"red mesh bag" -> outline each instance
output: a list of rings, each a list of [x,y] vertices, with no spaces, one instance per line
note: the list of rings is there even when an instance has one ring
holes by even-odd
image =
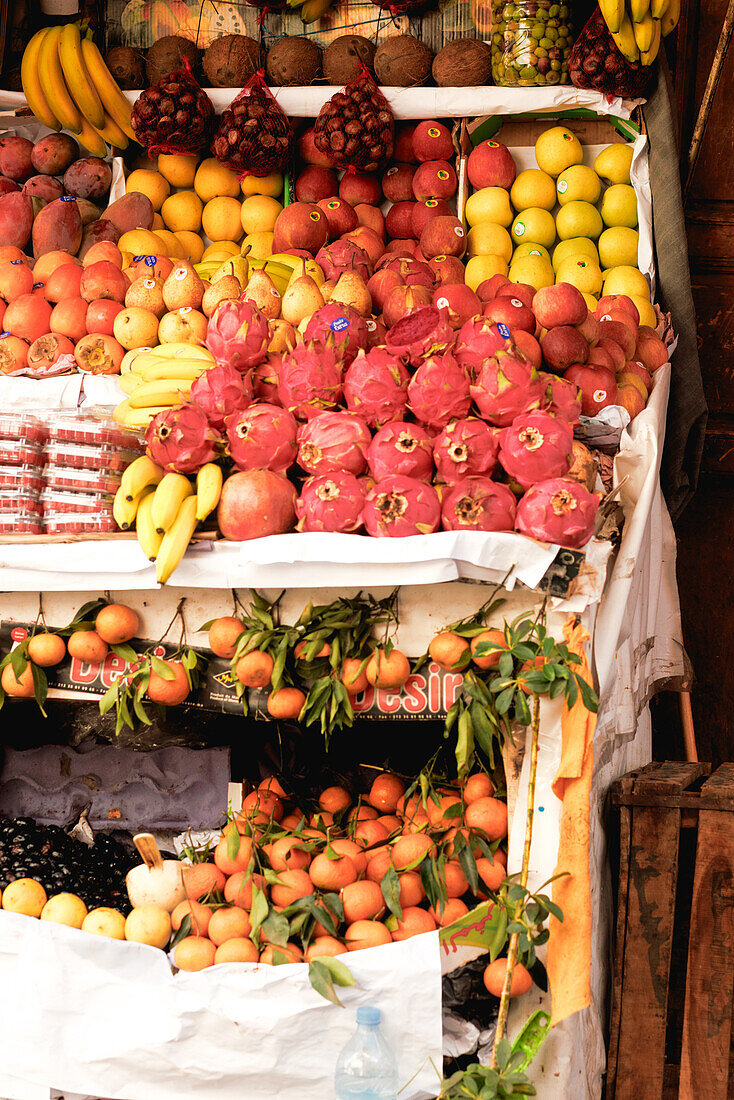
[[[284,169],[289,162],[294,136],[292,125],[266,85],[263,71],[258,69],[231,104],[223,113],[212,147],[213,154],[220,163],[241,176],[250,175],[262,177]]]
[[[601,10],[597,7],[583,28],[574,45],[569,58],[568,67],[571,83],[580,88],[591,88],[606,94],[629,98],[638,98],[642,96],[654,71],[654,66],[642,66],[640,62],[629,63],[619,50],[604,20]]]
[[[185,66],[168,75],[140,94],[132,109],[132,127],[137,141],[147,149],[148,155],[151,159],[160,153],[197,154],[207,148],[210,139],[214,114],[212,102],[192,75],[190,64],[185,59]]]
[[[347,84],[343,91],[335,93],[323,106],[315,122],[314,137],[316,147],[331,159],[337,168],[353,167],[365,171],[375,171],[392,157],[394,144],[394,117],[387,101],[364,65],[362,71]]]

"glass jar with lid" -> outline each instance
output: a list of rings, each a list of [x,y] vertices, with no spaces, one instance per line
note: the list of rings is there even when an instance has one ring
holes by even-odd
[[[570,83],[568,61],[573,43],[570,3],[558,3],[553,0],[491,0],[491,32],[492,68],[494,83],[499,86],[551,86]]]

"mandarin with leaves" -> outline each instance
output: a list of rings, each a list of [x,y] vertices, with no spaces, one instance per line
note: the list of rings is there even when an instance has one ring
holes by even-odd
[[[297,720],[306,701],[306,694],[296,687],[284,687],[269,694],[267,701],[267,710],[272,718],[283,720]]]
[[[139,617],[133,609],[124,604],[108,604],[99,611],[95,620],[95,629],[97,633],[104,641],[110,645],[126,643],[136,636],[139,628]]]
[[[12,698],[30,699],[34,697],[34,686],[32,665],[28,662],[24,668],[17,676],[10,662],[3,669],[0,678],[0,685],[7,695]]]
[[[484,670],[498,666],[502,654],[502,650],[507,648],[504,631],[493,628],[482,632],[474,637],[471,642],[472,662],[478,667]],[[483,643],[494,643],[502,647],[482,655],[476,656],[477,648]]]
[[[217,656],[224,659],[230,660],[235,656],[237,641],[244,630],[244,625],[241,620],[233,616],[221,616],[213,620],[208,631],[209,648]]]
[[[429,645],[428,652],[432,660],[442,669],[448,671],[462,670],[469,662],[470,656],[470,646],[466,639],[451,631],[444,631],[434,636]]]
[[[259,650],[254,650],[240,658],[236,663],[234,673],[239,682],[247,687],[256,688],[264,688],[270,684],[274,665],[273,658],[266,652]]]
[[[483,974],[483,981],[487,991],[497,998],[501,997],[506,977],[508,960],[501,956],[488,965]],[[533,980],[527,969],[517,961],[514,966],[511,982],[509,996],[516,997],[524,995],[532,988]]]
[[[47,632],[42,632],[31,637],[28,642],[27,651],[29,659],[36,665],[43,668],[56,666],[61,662],[66,654],[66,644],[63,638],[58,635]]]

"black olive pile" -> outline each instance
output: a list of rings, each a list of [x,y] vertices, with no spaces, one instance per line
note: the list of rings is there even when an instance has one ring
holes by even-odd
[[[49,897],[60,892],[71,892],[80,897],[89,909],[107,905],[126,914],[130,909],[125,883],[126,873],[139,861],[113,838],[104,834],[97,834],[92,847],[73,839],[59,827],[41,825],[31,817],[12,819],[0,817],[0,890],[19,878],[31,878],[41,883]]]

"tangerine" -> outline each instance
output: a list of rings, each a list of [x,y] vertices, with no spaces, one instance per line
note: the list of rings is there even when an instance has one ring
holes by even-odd
[[[187,897],[197,900],[213,891],[220,891],[224,889],[226,880],[225,875],[215,864],[206,862],[182,866],[182,877]]]
[[[463,789],[463,801],[467,805],[475,801],[479,798],[492,796],[494,793],[494,786],[488,775],[483,772],[478,772],[468,777]]]
[[[109,604],[101,609],[95,618],[95,629],[100,638],[105,642],[112,645],[125,643],[135,637],[139,628],[139,619],[137,613],[130,607],[120,604]]]
[[[262,890],[264,882],[263,876],[245,871],[240,871],[228,878],[224,890],[224,896],[226,900],[239,907],[249,911],[252,905],[253,889],[255,885]]]
[[[436,635],[430,642],[428,651],[431,658],[440,668],[449,671],[463,670],[469,662],[470,654],[470,647],[466,639],[451,631],[444,631]]]
[[[358,658],[347,658],[342,662],[341,676],[341,680],[350,696],[355,696],[360,694],[365,691],[369,684],[365,669],[361,667],[363,662]]]
[[[190,685],[186,669],[181,661],[171,661],[167,660],[163,662],[174,673],[173,678],[167,679],[152,670],[146,693],[151,701],[168,706],[180,705],[188,696],[190,692]]]
[[[332,858],[324,851],[315,857],[312,862],[309,871],[311,881],[317,888],[327,891],[337,891],[356,881],[357,877],[356,867],[348,855],[337,856],[337,858]]]
[[[292,869],[278,873],[279,883],[271,885],[271,901],[277,905],[288,906],[299,899],[314,894],[314,884],[308,873],[303,870]]]
[[[98,664],[105,660],[108,653],[108,645],[95,631],[83,630],[76,630],[70,636],[66,645],[70,656],[90,664]]]
[[[284,815],[283,803],[277,794],[258,789],[247,795],[243,802],[242,809],[238,816],[260,822],[280,821]]]
[[[405,871],[398,875],[399,891],[399,901],[401,908],[408,907],[418,906],[425,896],[425,892],[421,878],[419,873],[415,871]]]
[[[423,933],[436,930],[436,922],[430,913],[426,910],[416,907],[409,907],[402,908],[402,917],[397,920],[397,926],[392,935],[394,941],[402,941]]]
[[[206,937],[188,936],[179,941],[174,950],[174,964],[180,971],[197,972],[214,965],[216,957],[216,946]]]
[[[386,827],[377,820],[366,820],[359,823],[356,828],[354,833],[355,839],[365,848],[370,848],[383,843],[388,840],[389,833]]]
[[[252,854],[252,842],[249,837],[240,836],[239,847],[235,855],[231,857],[229,853],[229,837],[223,836],[217,844],[214,854],[214,861],[216,865],[225,875],[229,876],[241,871],[246,871],[250,865]]]
[[[43,632],[33,636],[28,643],[27,651],[29,659],[39,667],[53,667],[62,661],[66,653],[66,644],[63,638],[58,635],[47,632]]]
[[[347,948],[335,938],[330,936],[318,936],[312,941],[307,950],[305,956],[305,961],[310,962],[312,959],[322,957],[335,957],[346,952]]]
[[[235,655],[237,641],[244,630],[244,625],[241,620],[233,616],[222,616],[213,620],[208,632],[209,647],[216,656],[230,661]]]
[[[285,687],[271,693],[267,700],[267,709],[272,718],[286,720],[294,720],[298,718],[306,701],[306,694],[299,689],[292,687]]]
[[[312,860],[309,852],[304,850],[302,841],[296,837],[282,837],[274,842],[270,847],[269,855],[271,866],[275,871],[283,871],[291,869],[306,869]]]
[[[377,818],[377,823],[383,826],[388,831],[388,836],[399,833],[401,831],[402,827],[401,823],[397,816],[391,815],[384,815]]]
[[[525,677],[523,673],[527,674],[529,672],[538,670],[542,670],[546,662],[544,656],[540,655],[531,660],[524,661],[518,673],[517,679],[518,685],[525,694],[532,694],[532,690],[527,685]]]
[[[302,640],[295,646],[294,655],[296,659],[305,659],[303,655],[306,648],[310,643],[305,640]],[[321,658],[328,657],[331,652],[331,646],[325,641],[322,646],[313,659],[314,660]]]
[[[446,889],[448,899],[459,898],[467,892],[469,888],[469,884],[463,871],[458,861],[449,860],[445,864],[443,870],[443,878]]]
[[[347,790],[340,786],[332,786],[324,789],[319,796],[319,805],[322,810],[334,814],[342,812],[350,806],[352,801],[351,796]]]
[[[355,821],[360,822],[370,820],[377,820],[379,815],[377,810],[373,807],[365,804],[360,804],[351,811],[348,817],[349,821]]]
[[[235,937],[227,940],[217,948],[214,960],[215,964],[224,963],[234,963],[257,962],[259,958],[259,950],[249,938],[239,938]]]
[[[353,951],[364,949],[392,942],[392,935],[385,925],[375,920],[357,920],[346,929],[345,938],[347,949]]]
[[[402,836],[392,845],[392,857],[394,865],[398,870],[411,869],[418,864],[429,855],[435,856],[436,850],[435,846],[428,836],[416,833]]]
[[[373,882],[380,883],[392,865],[391,855],[389,850],[382,850],[370,857],[365,874],[367,879]]]
[[[213,912],[211,908],[196,901],[187,899],[176,905],[170,916],[170,921],[173,931],[178,931],[185,917],[190,917],[190,929],[189,936],[194,937],[206,937]]]
[[[434,829],[447,830],[457,823],[461,818],[461,813],[447,813],[451,807],[458,807],[461,811],[461,799],[454,793],[449,794],[441,793],[439,797],[439,804],[435,803],[432,798],[427,799],[426,811],[429,822]]]
[[[262,780],[258,785],[258,790],[274,795],[282,799],[287,799],[287,794],[278,778],[273,775]]]
[[[345,838],[340,838],[330,842],[332,850],[341,856],[348,856],[352,861],[357,872],[358,877],[362,877],[366,871],[368,859],[361,846],[351,839]]]
[[[467,807],[465,813],[465,823],[469,828],[485,835],[491,840],[503,839],[508,834],[508,815],[506,803],[492,797],[488,796],[476,800]]]
[[[363,881],[356,881],[344,887],[340,893],[344,911],[344,919],[350,923],[363,919],[378,919],[385,912],[385,903],[381,888],[377,883],[367,880]]]
[[[274,665],[273,658],[266,652],[259,650],[254,650],[237,660],[234,671],[236,678],[245,686],[255,688],[263,688],[270,684]]]
[[[506,642],[504,631],[494,628],[481,632],[471,640],[471,651],[473,663],[478,667],[484,669],[488,669],[498,665],[502,654],[502,650],[506,648]],[[496,649],[480,657],[475,656],[477,647],[484,642],[492,642],[501,645],[502,649]]]
[[[410,676],[410,665],[408,660],[402,652],[396,649],[392,649],[388,656],[383,649],[379,648],[374,651],[367,664],[365,669],[367,680],[371,685],[380,689],[395,690],[401,689]]]
[[[487,857],[483,857],[476,860],[477,870],[480,878],[487,888],[492,891],[496,891],[504,880],[506,876],[506,868],[496,857],[492,863]]]
[[[229,908],[219,908],[214,911],[210,920],[208,930],[209,939],[218,947],[227,941],[236,938],[246,938],[251,932],[251,922],[246,912],[237,906]]]
[[[428,910],[434,919],[437,925],[443,928],[447,927],[469,912],[467,905],[458,898],[451,898],[444,903],[441,909],[441,902],[437,908],[431,907]]]
[[[507,970],[507,958],[501,957],[488,965],[484,972],[483,978],[484,984],[490,994],[498,998],[501,997]],[[533,982],[531,975],[521,963],[516,962],[513,971],[509,996],[514,997],[523,995],[531,989]]]
[[[398,804],[404,796],[405,786],[399,777],[388,772],[383,772],[375,778],[370,789],[368,799],[372,806],[383,812],[393,812],[398,808]]]
[[[300,947],[290,942],[285,945],[280,945],[268,944],[265,948],[260,956],[260,963],[271,965],[279,965],[285,962],[292,963],[299,963],[303,961],[303,953]]]
[[[0,685],[5,692],[7,696],[14,698],[34,698],[34,690],[32,664],[28,662],[18,677],[13,669],[12,664],[8,663],[3,669],[0,678]]]

